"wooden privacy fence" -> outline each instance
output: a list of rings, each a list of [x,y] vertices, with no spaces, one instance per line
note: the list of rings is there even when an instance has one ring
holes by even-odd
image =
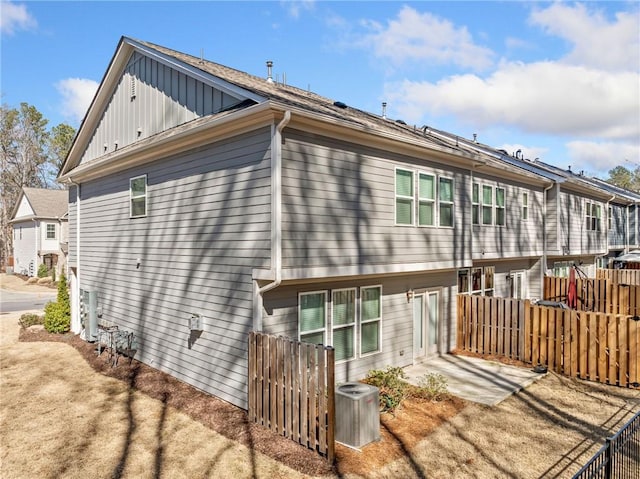
[[[333,348],[294,341],[289,338],[254,332],[249,333],[249,353],[248,412],[250,420],[316,451],[333,463],[335,456],[335,358]]]
[[[591,311],[635,316],[640,314],[640,285],[621,284],[607,279],[580,278],[576,280],[577,292],[577,309],[583,311]],[[545,300],[567,303],[567,299],[569,284],[569,279],[564,277],[552,277],[546,276],[544,280],[544,287],[543,296]]]
[[[640,382],[639,362],[640,358],[640,322],[629,316],[559,309],[531,305],[531,301],[468,295],[458,295],[457,348],[475,353],[498,355],[517,360],[533,365],[546,365],[549,369],[561,374],[604,383],[628,387]]]
[[[596,279],[605,279],[618,284],[640,285],[640,269],[596,269]]]

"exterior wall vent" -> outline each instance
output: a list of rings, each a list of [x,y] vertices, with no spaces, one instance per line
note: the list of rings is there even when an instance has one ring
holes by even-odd
[[[134,100],[136,97],[136,80],[135,76],[131,76],[130,79],[130,96],[131,100]]]

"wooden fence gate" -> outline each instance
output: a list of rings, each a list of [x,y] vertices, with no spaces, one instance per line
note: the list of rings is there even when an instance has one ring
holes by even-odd
[[[335,456],[335,357],[333,348],[295,341],[289,338],[254,332],[249,333],[249,353],[248,412],[250,420],[316,451],[333,463]]]

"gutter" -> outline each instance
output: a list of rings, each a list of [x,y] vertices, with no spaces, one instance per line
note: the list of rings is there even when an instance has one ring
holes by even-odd
[[[276,128],[273,136],[272,153],[272,224],[271,238],[272,244],[272,259],[274,263],[271,268],[274,274],[274,281],[258,289],[260,295],[279,286],[282,280],[282,203],[281,199],[282,195],[281,179],[282,165],[282,153],[281,149],[282,131],[290,121],[291,117],[291,111],[287,110],[283,118]]]
[[[543,193],[543,248],[542,263],[540,283],[541,287],[541,292],[545,291],[544,290],[544,281],[545,273],[548,267],[547,261],[548,259],[548,251],[547,238],[546,231],[548,222],[547,219],[547,192],[558,183],[554,181],[544,188]],[[557,237],[555,241],[559,241],[559,237]]]
[[[69,184],[76,186],[76,262],[75,285],[75,296],[74,300],[75,306],[75,314],[72,318],[71,330],[76,334],[80,333],[82,328],[80,316],[80,277],[81,273],[80,266],[80,256],[81,250],[80,246],[81,204],[81,188],[80,184],[74,182],[70,176],[67,180]]]
[[[291,120],[291,110],[287,110],[279,124],[276,126],[272,136],[271,153],[271,165],[272,199],[271,204],[272,210],[271,233],[271,249],[272,265],[271,272],[273,277],[273,281],[261,287],[257,287],[257,280],[254,284],[254,330],[262,331],[262,300],[263,294],[278,287],[282,281],[282,168],[282,132]]]

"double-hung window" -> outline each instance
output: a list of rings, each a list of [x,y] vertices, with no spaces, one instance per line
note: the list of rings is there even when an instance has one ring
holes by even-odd
[[[143,217],[147,215],[147,179],[146,175],[143,175],[130,179],[130,217],[132,218]]]
[[[326,340],[327,306],[327,294],[325,290],[319,292],[301,293],[299,297],[299,320],[300,340],[306,342],[317,344],[327,344]]]
[[[371,287],[362,287],[360,290],[360,302],[361,306],[360,323],[360,354],[364,355],[380,351],[381,347],[380,340],[382,309],[381,302],[382,290],[381,286],[373,286]]]
[[[55,240],[56,238],[56,225],[51,223],[47,223],[46,226],[46,239],[49,240]]]
[[[380,335],[382,314],[381,301],[381,286],[368,286],[359,288],[338,289],[331,291],[320,291],[300,293],[299,298],[299,337],[300,341],[316,344],[332,345],[335,350],[335,360],[340,361],[345,361],[377,352],[381,349]]]
[[[397,225],[413,225],[414,205],[414,173],[409,170],[398,169],[396,171],[396,179],[395,183],[396,193],[396,205],[395,212]]]
[[[439,226],[454,227],[454,186],[453,179],[440,177],[439,180],[439,190],[438,194],[439,202]]]
[[[355,337],[356,315],[356,289],[342,289],[332,291],[332,303],[331,307],[332,313],[332,344],[335,350],[335,357],[336,361],[350,359],[355,358]]]
[[[418,226],[435,226],[435,176],[424,173],[419,173],[418,192]]]
[[[529,200],[528,192],[523,192],[522,195],[521,215],[521,219],[524,221],[528,220]]]
[[[496,198],[496,225],[501,226],[505,226],[506,215],[505,212],[505,188],[496,187],[495,194]]]
[[[472,225],[480,225],[480,212],[479,214],[480,209],[479,188],[479,183],[472,183]]]
[[[495,266],[487,266],[485,267],[476,267],[469,269],[463,269],[458,271],[458,294],[467,294],[493,296],[494,292]]]
[[[601,205],[595,203],[587,202],[586,205],[586,229],[593,231],[601,231]]]
[[[482,225],[493,225],[493,187],[486,185],[482,185]]]

